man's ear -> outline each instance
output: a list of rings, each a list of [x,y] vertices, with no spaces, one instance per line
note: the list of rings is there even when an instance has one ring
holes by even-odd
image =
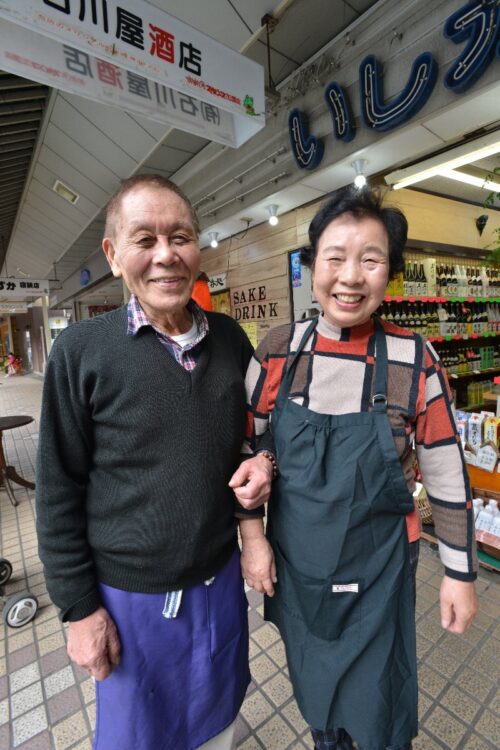
[[[117,254],[112,240],[111,238],[105,237],[102,242],[102,247],[109,265],[114,276],[118,278],[122,276],[122,272],[117,258]]]

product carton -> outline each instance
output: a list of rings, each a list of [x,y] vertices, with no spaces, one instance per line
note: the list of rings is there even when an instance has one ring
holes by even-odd
[[[500,418],[496,417],[489,416],[485,418],[484,427],[484,441],[491,441],[498,449],[500,446]]]
[[[461,440],[462,446],[466,444],[468,440],[468,425],[470,418],[470,413],[461,411],[456,411],[455,415],[455,419],[457,430]]]
[[[480,447],[483,441],[483,425],[485,418],[483,414],[472,413],[469,420],[468,427],[468,442],[472,447],[476,453]]]

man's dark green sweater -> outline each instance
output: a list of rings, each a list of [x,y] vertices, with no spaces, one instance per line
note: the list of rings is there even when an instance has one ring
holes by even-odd
[[[200,345],[202,349],[196,368],[187,372],[163,347],[152,328],[142,328],[135,336],[127,335],[127,307],[71,326],[55,340],[45,374],[37,467],[37,531],[49,594],[66,619],[82,619],[100,606],[97,581],[123,590],[150,593],[187,588],[213,576],[229,558],[237,541],[233,492],[226,486],[239,461],[245,426],[245,400],[244,375],[253,350],[244,333],[230,317],[208,312],[209,333]]]

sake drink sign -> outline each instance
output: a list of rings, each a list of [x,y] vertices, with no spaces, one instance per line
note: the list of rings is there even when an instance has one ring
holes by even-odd
[[[273,319],[278,317],[278,301],[273,301],[268,299],[266,285],[260,285],[258,286],[248,286],[232,291],[231,296],[231,303],[234,319],[239,322],[244,321],[253,321]]]

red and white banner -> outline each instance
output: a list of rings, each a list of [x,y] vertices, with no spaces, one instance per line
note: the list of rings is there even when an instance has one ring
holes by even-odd
[[[4,18],[0,46],[0,68],[57,88],[128,109],[237,148],[265,125],[264,109],[265,105],[264,73],[262,66],[142,0],[15,0],[0,0],[0,18]]]

